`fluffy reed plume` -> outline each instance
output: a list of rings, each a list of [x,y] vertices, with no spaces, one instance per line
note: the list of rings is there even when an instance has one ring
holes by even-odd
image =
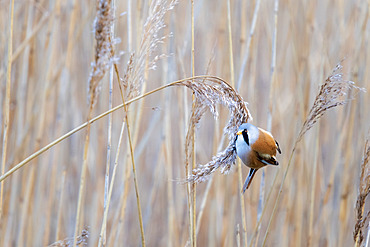
[[[82,231],[80,235],[78,237],[77,235],[77,240],[76,245],[85,246],[87,246],[87,241],[89,237],[89,232],[87,227],[85,227]],[[72,246],[73,244],[73,238],[66,238],[68,239],[61,240],[54,243],[48,246],[51,247],[65,247]]]
[[[285,170],[278,194],[278,195],[275,201],[273,212],[271,215],[266,233],[264,239],[266,240],[269,233],[270,226],[275,214],[277,206],[280,200],[283,187],[288,171],[292,163],[292,159],[298,144],[302,139],[306,132],[311,129],[316,122],[321,118],[326,111],[334,107],[338,106],[343,105],[353,99],[347,96],[353,90],[355,94],[360,91],[365,91],[365,89],[355,86],[354,82],[343,79],[343,75],[342,71],[343,67],[340,61],[334,69],[332,73],[321,86],[319,92],[316,97],[313,105],[301,129],[293,147],[286,170]]]
[[[172,10],[177,3],[177,0],[173,0],[169,3],[166,1],[160,0],[156,0],[151,3],[148,17],[146,20],[139,48],[137,53],[132,53],[127,66],[123,80],[123,85],[126,92],[125,99],[129,100],[139,95],[141,87],[144,81],[144,71],[147,69],[156,69],[156,62],[167,55],[164,54],[151,57],[156,50],[159,44],[163,43],[167,36],[158,37],[159,31],[165,27],[164,18],[165,14],[169,11]]]
[[[357,218],[353,235],[354,240],[357,246],[361,246],[364,238],[363,235],[363,230],[364,226],[368,221],[370,217],[370,211],[364,214],[364,207],[366,199],[370,192],[370,137],[369,135],[365,143],[364,154],[362,161],[360,178],[359,193],[357,199],[356,206],[356,210]]]
[[[346,97],[350,91],[365,91],[364,89],[359,87],[355,86],[354,82],[343,79],[343,75],[342,71],[343,67],[340,62],[334,69],[332,73],[321,86],[318,94],[310,111],[308,116],[305,121],[297,138],[296,143],[300,141],[304,135],[317,121],[326,111],[332,108],[337,106],[346,104],[351,98]]]
[[[95,60],[92,64],[91,74],[89,80],[89,97],[93,104],[95,103],[98,94],[100,90],[100,82],[106,72],[110,67],[112,63],[113,59],[111,55],[113,46],[112,41],[111,43],[112,37],[111,28],[113,20],[113,11],[110,0],[98,0],[97,5],[97,10],[96,17],[94,23],[94,31],[96,43],[95,52]]]
[[[189,88],[194,92],[195,100],[193,111],[191,115],[186,141],[187,163],[190,159],[188,150],[190,146],[190,142],[193,135],[194,128],[190,126],[197,126],[201,118],[208,107],[215,118],[219,115],[216,109],[216,104],[219,104],[227,106],[230,112],[230,118],[228,123],[224,129],[224,133],[229,137],[229,143],[226,149],[214,156],[210,162],[205,165],[198,165],[198,167],[192,171],[192,175],[186,180],[189,182],[201,182],[205,180],[216,170],[221,167],[221,172],[224,173],[230,170],[231,166],[236,161],[235,139],[237,130],[240,125],[248,121],[251,117],[246,103],[242,98],[228,83],[221,79],[216,77],[207,77],[204,79],[187,80],[176,84],[179,85],[183,85]]]

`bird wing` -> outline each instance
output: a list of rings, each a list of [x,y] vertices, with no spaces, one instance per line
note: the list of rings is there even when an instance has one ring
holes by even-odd
[[[281,150],[278,142],[275,140],[276,145],[277,149],[277,150],[279,153],[280,154],[281,154]]]
[[[277,152],[281,153],[281,151],[279,145],[269,132],[266,131],[262,129],[259,129],[260,131],[259,139],[254,143],[252,145],[252,149],[256,151],[263,161],[264,160],[274,163],[276,160],[275,156]]]
[[[274,165],[276,166],[280,164],[277,161],[275,156],[263,153],[259,153],[258,151],[255,151],[257,158],[259,161],[266,165]]]

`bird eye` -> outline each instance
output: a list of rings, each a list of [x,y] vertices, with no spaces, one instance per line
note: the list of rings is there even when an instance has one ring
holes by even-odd
[[[248,132],[245,128],[242,133],[244,141],[249,145],[249,139]]]

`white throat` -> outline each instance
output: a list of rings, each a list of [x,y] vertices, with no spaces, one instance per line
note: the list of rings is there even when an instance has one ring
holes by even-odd
[[[249,124],[244,124],[240,126],[239,130],[247,129],[248,132],[249,146],[244,139],[242,134],[238,135],[237,137],[236,144],[236,148],[237,154],[243,162],[244,164],[248,165],[249,160],[248,157],[251,151],[252,150],[250,146],[259,138],[259,130],[256,126]]]

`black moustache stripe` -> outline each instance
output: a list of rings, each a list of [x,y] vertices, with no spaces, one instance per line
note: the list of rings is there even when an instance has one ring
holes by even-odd
[[[248,134],[246,130],[243,130],[242,133],[244,141],[248,144],[249,147],[249,139]]]

